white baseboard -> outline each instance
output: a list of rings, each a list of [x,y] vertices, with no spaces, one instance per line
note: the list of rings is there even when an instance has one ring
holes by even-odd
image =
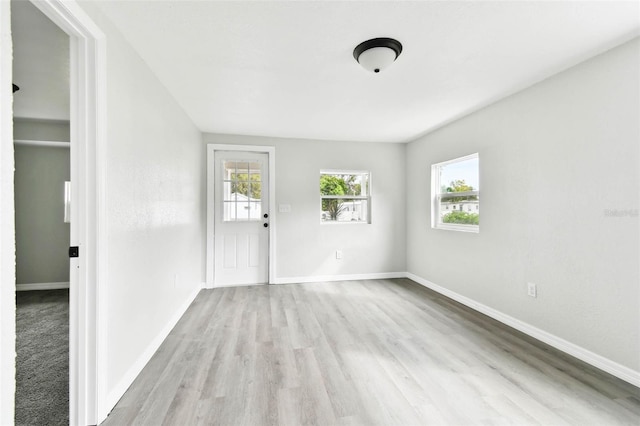
[[[522,321],[438,285],[416,275],[411,273],[406,273],[406,277],[426,287],[488,316],[568,354],[606,372],[636,386],[640,387],[640,372],[636,371],[561,338]]]
[[[273,284],[292,284],[301,283],[324,282],[346,281],[357,280],[369,280],[382,279],[403,278],[407,277],[405,272],[390,272],[388,273],[378,273],[356,274],[334,275],[313,276],[276,278]]]
[[[169,319],[164,327],[151,342],[144,351],[127,371],[118,383],[108,394],[106,402],[106,414],[110,413],[120,399],[149,361],[187,310],[202,288],[202,286],[195,288],[193,292],[189,295],[185,301],[176,311],[173,316]]]
[[[47,282],[45,283],[36,283],[16,284],[16,291],[27,291],[44,290],[67,289],[69,288],[69,282]]]
[[[210,287],[205,284],[205,287],[202,288],[207,289],[217,289],[226,288],[241,287],[256,286],[267,285],[267,283],[246,283],[232,284],[228,284],[214,285]]]

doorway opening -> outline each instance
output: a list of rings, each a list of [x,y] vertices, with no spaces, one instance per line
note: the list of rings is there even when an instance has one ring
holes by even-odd
[[[16,363],[15,424],[69,424],[69,297],[70,267],[67,253],[70,245],[70,225],[65,213],[65,182],[70,182],[70,94],[69,75],[70,63],[70,37],[32,4],[13,0],[11,4],[11,25],[12,31],[14,100],[13,104],[15,236],[16,264]]]

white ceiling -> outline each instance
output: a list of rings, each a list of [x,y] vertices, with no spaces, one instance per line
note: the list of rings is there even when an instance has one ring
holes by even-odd
[[[14,96],[14,109],[14,117],[65,121],[69,120],[70,95],[69,90],[69,37],[32,4],[27,1],[15,1],[11,1],[11,19],[13,50],[13,82],[21,88]]]
[[[336,140],[405,142],[639,35],[640,31],[640,7],[638,1],[527,1],[492,2],[488,1],[357,2],[315,1],[278,2],[148,1],[98,1],[99,7],[111,19],[202,131],[221,133]],[[368,73],[357,64],[352,55],[355,45],[372,37],[394,37],[405,47],[397,61],[380,74]]]

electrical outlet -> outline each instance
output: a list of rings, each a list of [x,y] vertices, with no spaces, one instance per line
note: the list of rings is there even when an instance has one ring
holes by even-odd
[[[336,250],[336,259],[340,260],[341,259],[343,258],[343,252],[340,250]]]
[[[537,297],[537,287],[535,283],[527,283],[527,292],[528,296],[535,298]]]

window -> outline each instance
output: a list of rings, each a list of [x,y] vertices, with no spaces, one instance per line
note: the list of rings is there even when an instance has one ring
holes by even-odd
[[[261,164],[243,161],[225,160],[223,165],[224,169],[223,192],[223,221],[256,221],[261,220]]]
[[[347,171],[325,170],[320,172],[320,178],[319,182],[320,192],[320,218],[322,223],[370,223],[370,176],[369,172],[359,171]]]
[[[471,155],[432,165],[432,228],[472,232],[479,232],[479,157],[477,153]]]

